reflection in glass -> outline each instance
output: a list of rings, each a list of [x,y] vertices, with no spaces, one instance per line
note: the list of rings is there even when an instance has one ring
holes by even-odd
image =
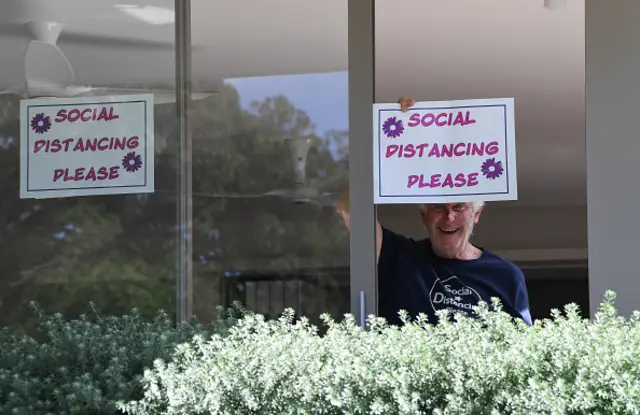
[[[54,21],[64,2],[52,1],[42,5],[37,14],[30,17],[29,2],[13,2],[3,10],[3,18],[16,17],[15,32],[4,31],[0,39],[0,55],[3,61],[3,71],[0,75],[0,241],[0,326],[10,325],[19,330],[32,331],[37,317],[28,305],[35,301],[46,313],[61,312],[70,317],[89,311],[90,301],[104,314],[121,314],[135,307],[147,316],[162,308],[172,316],[175,309],[176,195],[157,194],[72,197],[39,200],[19,198],[20,144],[20,100],[37,97],[54,98],[135,94],[153,90],[155,97],[156,186],[173,189],[176,182],[176,147],[173,136],[177,124],[173,70],[174,53],[173,28],[167,25],[136,37],[140,23],[118,10],[95,2],[83,3],[74,9],[74,19],[63,24]],[[133,36],[124,43],[115,33]],[[26,18],[29,22],[23,28],[18,25]],[[152,73],[147,69],[155,65],[158,69]]]
[[[121,314],[135,307],[148,316],[162,309],[175,316],[179,253],[177,212],[180,202],[193,208],[193,260],[194,278],[193,304],[197,315],[208,320],[216,307],[239,299],[251,309],[274,317],[289,305],[302,314],[316,317],[326,311],[338,316],[349,311],[349,237],[332,205],[347,176],[348,127],[346,73],[337,71],[346,69],[346,45],[338,45],[337,52],[344,50],[343,64],[317,59],[332,68],[316,68],[305,58],[271,60],[283,70],[257,66],[250,68],[258,77],[246,78],[248,65],[239,59],[218,59],[221,52],[233,49],[236,42],[225,36],[211,36],[212,22],[194,23],[193,73],[194,79],[189,115],[193,144],[193,200],[181,200],[177,186],[180,173],[180,126],[175,99],[175,36],[172,10],[145,6],[114,7],[109,3],[89,2],[75,4],[74,18],[61,24],[54,22],[63,2],[45,2],[32,18],[25,2],[13,2],[3,10],[3,18],[27,21],[45,16],[42,22],[4,31],[0,38],[3,67],[0,83],[0,324],[31,331],[36,319],[28,304],[35,300],[46,312],[61,312],[70,317],[88,311],[90,301],[105,314]],[[133,94],[153,92],[155,97],[155,193],[146,194],[38,199],[19,199],[20,135],[19,100],[34,97],[65,97]],[[279,41],[264,40],[259,50],[282,50],[287,28],[279,24]],[[319,3],[313,5],[326,14],[313,13],[315,21],[334,26],[335,13]],[[202,22],[203,10],[212,2],[194,2],[192,20]],[[223,80],[203,56],[226,63]],[[247,18],[247,13],[234,14],[238,4],[232,2],[220,9],[238,18]],[[346,43],[346,20],[341,17],[343,38]],[[332,8],[342,7],[346,17],[346,5],[330,4]],[[272,17],[293,21],[275,12]],[[241,51],[235,58],[252,55]]]
[[[192,113],[194,149],[194,293],[195,313],[203,317],[209,315],[215,306],[237,300],[241,301],[254,311],[274,318],[286,307],[293,307],[299,314],[317,318],[321,313],[328,312],[338,317],[349,311],[349,237],[334,210],[336,197],[347,178],[348,131],[328,122],[320,132],[306,111],[300,108],[283,93],[269,94],[244,104],[240,90],[250,95],[257,84],[268,90],[271,84],[292,88],[302,77],[308,86],[328,78],[326,74],[256,78],[243,85],[242,80],[232,80],[222,83],[215,97],[193,103]],[[336,84],[333,94],[346,100],[346,91]],[[346,110],[335,118],[347,120]]]
[[[99,196],[36,200],[32,199],[18,200],[19,170],[19,130],[18,99],[7,96],[0,100],[0,107],[6,117],[0,125],[0,167],[2,199],[0,241],[1,248],[0,267],[0,325],[13,324],[29,328],[34,314],[27,307],[30,301],[35,301],[48,312],[62,312],[66,315],[76,315],[87,310],[88,302],[94,302],[103,313],[114,314],[125,312],[136,306],[144,313],[155,313],[159,308],[173,314],[175,297],[174,255],[175,198],[163,194]],[[174,150],[167,144],[156,147],[156,183],[167,187],[175,186]],[[156,106],[156,130],[159,137],[174,127],[173,105]]]

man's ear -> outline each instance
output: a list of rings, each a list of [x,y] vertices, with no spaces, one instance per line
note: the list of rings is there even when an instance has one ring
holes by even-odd
[[[420,217],[423,221],[423,223],[426,219],[427,211],[427,205],[423,204],[419,205],[419,213]]]
[[[483,210],[483,207],[480,207],[476,212],[474,216],[474,223],[477,224],[478,224],[479,220]]]

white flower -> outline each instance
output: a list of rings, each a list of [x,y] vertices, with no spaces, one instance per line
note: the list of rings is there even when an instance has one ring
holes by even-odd
[[[393,415],[436,414],[640,414],[640,313],[628,321],[616,315],[612,305],[613,297],[610,293],[595,321],[581,319],[574,305],[566,306],[564,317],[555,311],[554,318],[529,327],[513,323],[509,315],[488,308],[486,304],[480,305],[477,319],[457,316],[434,327],[427,325],[423,317],[400,328],[387,326],[383,319],[369,318],[369,330],[359,329],[352,315],[339,322],[322,315],[328,331],[322,336],[305,320],[295,322],[293,310],[287,310],[278,321],[266,321],[262,316],[246,316],[226,335],[197,340],[178,346],[172,364],[159,362],[144,375],[145,396],[141,401],[119,405],[129,414],[291,414],[378,414]]]

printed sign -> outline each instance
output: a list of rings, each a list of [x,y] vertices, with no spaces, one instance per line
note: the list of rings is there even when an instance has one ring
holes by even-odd
[[[28,99],[21,102],[21,167],[20,198],[44,198],[141,193],[154,192],[154,139],[153,116],[154,106],[152,94],[101,97]]]
[[[415,203],[441,203],[506,200],[517,200],[517,188],[514,112],[513,98],[454,101],[418,102],[405,113],[401,112],[399,104],[373,104],[374,124],[374,204]]]

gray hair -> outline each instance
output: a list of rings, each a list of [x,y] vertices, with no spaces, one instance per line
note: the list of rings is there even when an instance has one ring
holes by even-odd
[[[483,201],[478,201],[476,202],[472,202],[474,207],[474,211],[477,212],[482,209],[485,205],[485,202]]]

